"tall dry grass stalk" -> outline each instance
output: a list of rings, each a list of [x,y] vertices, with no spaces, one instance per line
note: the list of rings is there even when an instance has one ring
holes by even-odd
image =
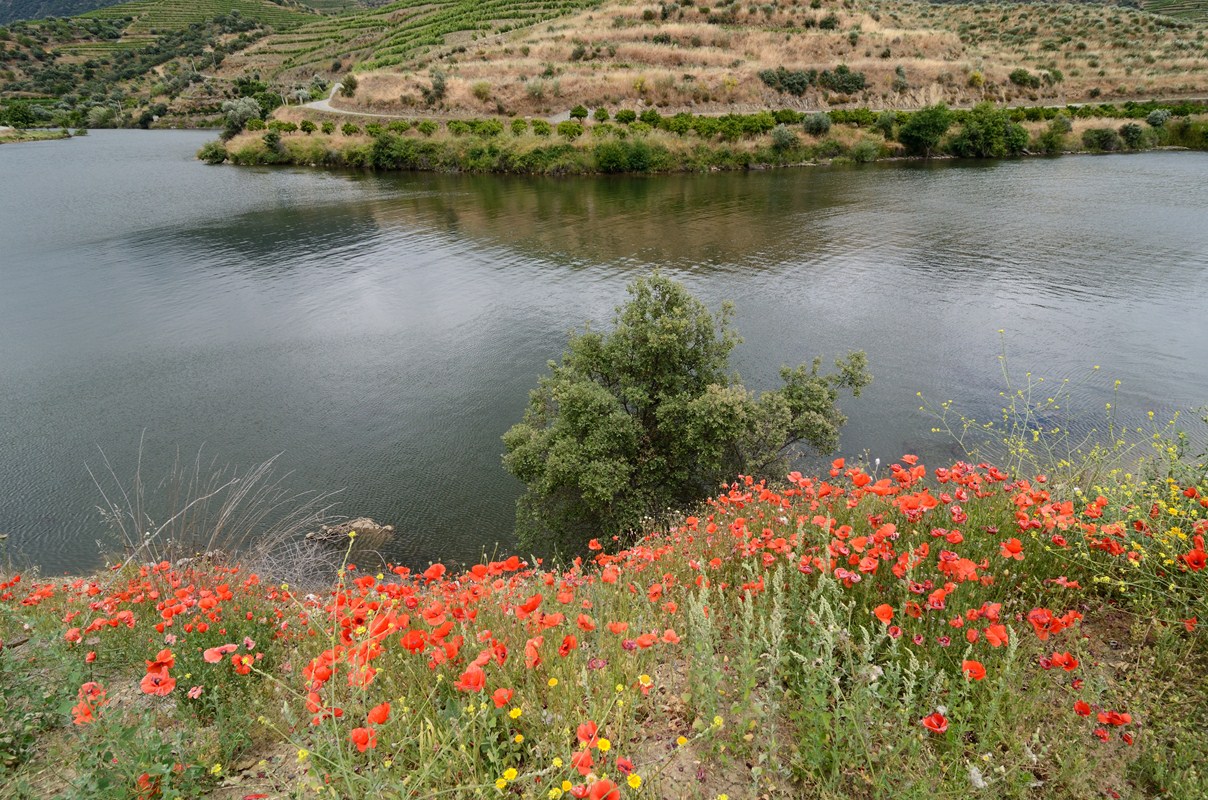
[[[299,571],[288,565],[290,554],[302,566],[318,557],[308,553],[303,559],[305,533],[331,520],[331,500],[336,493],[294,492],[284,484],[291,473],[275,474],[275,465],[280,454],[247,469],[219,464],[216,459],[205,460],[201,448],[192,460],[182,460],[179,451],[165,477],[153,483],[144,476],[144,443],[141,438],[133,477],[124,482],[104,451],[100,452],[103,470],[87,469],[104,501],[98,507],[113,540],[97,542],[103,552],[117,546],[124,563],[170,561],[199,557],[248,565],[273,562],[274,573]]]

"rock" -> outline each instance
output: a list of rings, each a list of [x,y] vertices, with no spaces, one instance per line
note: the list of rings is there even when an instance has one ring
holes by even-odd
[[[381,525],[369,517],[362,517],[333,525],[323,525],[319,530],[307,533],[305,539],[314,541],[337,542],[345,540],[351,531],[356,531],[358,537],[362,536],[371,537],[376,539],[387,538],[394,532],[394,525]]]

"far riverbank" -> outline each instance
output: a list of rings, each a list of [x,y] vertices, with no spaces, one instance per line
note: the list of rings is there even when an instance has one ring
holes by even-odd
[[[1077,153],[1134,152],[1162,148],[1208,150],[1208,115],[1199,103],[1127,103],[1123,105],[1009,108],[984,103],[972,109],[949,109],[942,105],[911,112],[848,110],[807,114],[786,109],[748,114],[662,116],[651,109],[639,115],[623,109],[552,124],[544,120],[490,118],[440,121],[429,119],[364,120],[295,109],[267,122],[255,119],[227,128],[221,141],[207,144],[197,155],[206,162],[245,165],[279,164],[357,169],[549,175],[629,173],[644,174],[762,169],[819,164],[865,163],[889,159],[990,158]]]

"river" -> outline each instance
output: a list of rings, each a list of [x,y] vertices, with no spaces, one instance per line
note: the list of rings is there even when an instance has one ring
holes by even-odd
[[[94,568],[104,530],[92,477],[106,456],[121,480],[131,479],[143,436],[144,476],[160,475],[175,453],[246,466],[274,457],[289,489],[340,490],[338,513],[372,516],[399,529],[383,554],[402,564],[468,560],[515,546],[510,532],[519,485],[500,467],[501,434],[522,415],[528,392],[575,327],[606,325],[631,279],[659,266],[711,306],[732,299],[743,340],[732,362],[749,388],[770,388],[780,365],[865,349],[875,381],[859,400],[843,399],[842,455],[892,460],[906,451],[948,460],[958,452],[919,409],[918,392],[985,420],[996,416],[1003,384],[1001,354],[1017,381],[1029,370],[1051,387],[1068,378],[1076,387],[1070,421],[1078,432],[1102,422],[1106,402],[1122,422],[1208,403],[1208,153],[1168,153],[971,163],[885,164],[728,174],[558,179],[485,176],[381,175],[203,165],[192,158],[211,132],[94,131],[84,138],[0,147],[0,531],[10,534],[0,555],[52,573]]]

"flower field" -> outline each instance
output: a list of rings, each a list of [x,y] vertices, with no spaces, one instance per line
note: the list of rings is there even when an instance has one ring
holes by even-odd
[[[821,476],[790,475],[775,487],[743,478],[677,524],[630,543],[592,541],[588,555],[556,569],[515,556],[457,571],[440,565],[369,572],[346,562],[328,590],[306,593],[234,566],[150,564],[108,571],[89,579],[48,579],[7,573],[0,584],[0,797],[172,797],[729,798],[1205,797],[1208,792],[1208,652],[1202,623],[1208,622],[1208,480],[1188,469],[1082,488],[966,462],[933,469],[906,455],[886,470],[836,462]]]

